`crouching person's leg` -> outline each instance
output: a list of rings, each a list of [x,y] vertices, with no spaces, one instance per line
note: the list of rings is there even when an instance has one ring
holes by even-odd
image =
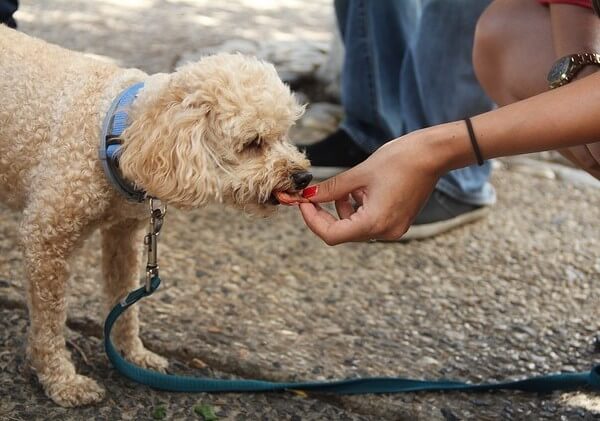
[[[487,94],[500,106],[528,98],[548,90],[547,74],[556,60],[566,55],[587,52],[600,53],[600,22],[591,9],[567,4],[559,4],[548,7],[534,0],[496,0],[485,11],[477,24],[473,57],[474,66],[477,77]],[[566,157],[580,167],[600,179],[600,143],[586,145],[559,151]],[[576,77],[581,78],[600,70],[600,66],[591,65],[584,68]]]

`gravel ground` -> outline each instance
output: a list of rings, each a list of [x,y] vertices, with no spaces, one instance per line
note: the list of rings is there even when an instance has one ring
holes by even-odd
[[[597,282],[600,277],[600,193],[592,187],[577,187],[555,180],[499,169],[492,178],[500,198],[488,219],[431,240],[406,244],[352,244],[328,248],[305,229],[295,209],[284,209],[268,220],[246,217],[232,210],[213,207],[186,213],[170,211],[162,234],[160,260],[164,284],[155,295],[141,304],[142,336],[148,347],[169,357],[174,372],[212,376],[296,380],[376,375],[394,375],[424,378],[450,378],[476,381],[512,378],[551,371],[585,370],[600,359],[600,315]],[[0,206],[0,408],[0,419],[153,419],[165,408],[167,419],[193,419],[196,404],[210,405],[221,419],[446,419],[598,419],[590,410],[566,405],[560,395],[540,395],[509,392],[467,394],[459,393],[340,397],[283,395],[219,395],[158,393],[124,380],[108,364],[99,339],[103,310],[100,302],[98,236],[93,236],[74,262],[69,311],[69,345],[80,371],[99,380],[109,390],[105,401],[93,407],[71,410],[59,408],[46,399],[23,359],[26,318],[22,296],[23,264],[17,246],[18,214]],[[198,22],[220,21],[217,26],[198,23],[205,45],[221,41],[234,32],[236,36],[325,36],[331,11],[329,1],[226,2],[136,0],[125,11],[115,12],[117,1],[91,2],[44,1],[25,3],[20,15],[23,30],[73,48],[114,57],[121,62],[151,71],[165,71],[186,49],[196,48],[195,31],[187,27],[196,15]]]
[[[501,199],[488,219],[432,240],[407,244],[351,244],[330,249],[304,229],[294,209],[283,209],[270,220],[252,219],[215,207],[187,213],[173,211],[166,220],[160,258],[165,286],[142,305],[143,338],[150,348],[171,357],[173,370],[187,374],[192,366],[211,366],[215,376],[229,375],[273,379],[317,379],[366,375],[396,375],[426,378],[442,377],[471,380],[498,379],[552,371],[586,370],[598,357],[598,290],[591,287],[600,275],[598,212],[600,200],[597,190],[571,187],[546,179],[538,179],[499,170],[494,178]],[[17,420],[41,413],[78,417],[91,414],[139,414],[149,410],[154,402],[165,402],[173,413],[185,413],[198,399],[221,408],[221,415],[250,414],[271,419],[287,419],[291,413],[307,419],[364,417],[370,419],[514,419],[541,418],[592,419],[592,413],[560,404],[560,396],[501,392],[469,395],[460,393],[301,399],[290,395],[240,397],[236,395],[204,396],[157,393],[129,384],[110,369],[97,339],[103,314],[99,299],[97,237],[93,236],[74,263],[69,316],[70,338],[85,354],[89,364],[79,360],[79,368],[99,379],[110,391],[106,402],[92,409],[65,411],[47,401],[34,381],[19,376],[25,320],[20,294],[22,275],[19,253],[15,250],[18,215],[2,208],[3,221],[0,227],[0,307],[6,310],[1,320],[6,327],[0,351],[3,368],[0,390],[9,392],[2,404]]]

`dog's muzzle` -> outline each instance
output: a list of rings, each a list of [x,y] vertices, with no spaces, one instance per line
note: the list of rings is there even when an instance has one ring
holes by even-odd
[[[292,176],[292,180],[294,184],[295,190],[302,190],[309,185],[313,178],[313,175],[309,172],[304,171],[302,172],[294,173]]]
[[[284,204],[289,205],[298,203],[306,200],[301,197],[300,192],[309,185],[313,178],[312,174],[305,171],[301,171],[291,175],[293,186],[291,189],[283,191],[274,191],[268,202],[273,205]]]

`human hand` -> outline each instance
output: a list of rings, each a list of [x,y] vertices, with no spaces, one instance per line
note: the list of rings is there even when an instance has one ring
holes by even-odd
[[[312,203],[300,203],[300,209],[305,222],[309,229],[329,245],[335,245],[346,242],[374,239],[393,240],[400,238],[408,229],[434,188],[441,173],[440,163],[434,160],[433,153],[423,138],[427,132],[419,131],[395,140],[383,146],[364,162],[349,170],[314,186],[305,189],[304,195]],[[321,207],[318,203],[334,201],[339,219]]]
[[[600,179],[600,142],[590,144],[577,146],[559,150],[560,153],[576,165],[598,179]]]

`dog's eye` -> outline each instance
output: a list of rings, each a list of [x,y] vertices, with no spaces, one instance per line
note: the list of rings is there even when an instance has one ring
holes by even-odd
[[[258,136],[256,136],[250,140],[246,143],[246,148],[249,149],[257,149],[261,148],[262,144],[263,144],[261,138]]]

